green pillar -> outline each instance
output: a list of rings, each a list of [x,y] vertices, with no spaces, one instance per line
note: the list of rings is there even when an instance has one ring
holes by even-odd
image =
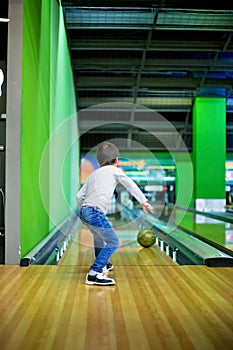
[[[224,210],[225,202],[225,170],[226,148],[226,103],[225,98],[204,98],[200,97],[196,98],[193,110],[193,144],[194,166],[195,183],[194,188],[194,196],[197,210],[218,211]]]

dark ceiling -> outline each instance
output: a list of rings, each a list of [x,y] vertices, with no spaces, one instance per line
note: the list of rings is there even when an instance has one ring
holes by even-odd
[[[96,110],[95,118],[104,124],[90,130],[94,118],[87,113],[80,113],[80,127],[84,134],[81,140],[82,150],[86,150],[105,138],[123,136],[141,142],[140,133],[150,150],[162,150],[161,144],[151,140],[142,129],[146,121],[146,129],[154,130],[154,122],[143,115],[141,120],[131,113],[127,127],[127,116],[122,125],[114,113],[98,113],[101,107],[120,103],[141,105],[159,113],[172,123],[182,136],[188,149],[192,149],[192,108],[196,96],[215,97],[225,97],[227,112],[227,148],[233,151],[233,143],[231,139],[231,124],[233,117],[233,6],[229,0],[216,2],[193,0],[188,1],[130,0],[105,1],[97,0],[62,0],[76,88],[78,110],[85,111],[89,106]]]
[[[145,113],[124,113],[119,117],[113,111],[113,106],[122,108],[135,105],[143,106],[159,113],[174,126],[182,137],[188,149],[192,149],[192,107],[196,96],[219,97],[226,97],[227,121],[227,150],[233,150],[233,139],[231,132],[233,117],[233,6],[229,0],[214,2],[195,0],[155,0],[151,1],[147,0],[60,0],[63,8],[70,50],[77,97],[77,105],[80,118],[81,144],[82,150],[88,150],[102,140],[117,137],[121,137],[134,140],[153,150],[162,150],[163,146],[153,135],[149,135],[144,129],[152,131],[156,128],[153,118]],[[85,113],[90,106],[92,113]]]

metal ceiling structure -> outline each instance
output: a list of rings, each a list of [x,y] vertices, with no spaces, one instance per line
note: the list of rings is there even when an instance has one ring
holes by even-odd
[[[106,138],[122,137],[142,143],[153,151],[165,149],[153,133],[157,127],[151,113],[145,113],[146,109],[159,113],[173,125],[184,141],[188,150],[192,149],[192,110],[195,97],[225,97],[227,113],[227,150],[233,150],[233,137],[231,133],[233,117],[233,6],[226,0],[217,3],[208,1],[192,0],[188,1],[182,0],[120,0],[116,1],[98,0],[61,0],[63,8],[71,57],[77,97],[77,107],[80,112],[81,148],[87,150]],[[113,112],[114,106],[121,109],[129,105],[143,106],[144,113],[138,113],[138,108],[130,113],[117,114]],[[174,142],[173,149],[177,147],[177,140],[174,136]],[[91,108],[92,113],[83,113]],[[152,134],[148,135],[146,130],[150,130]],[[166,134],[166,128],[162,132]]]

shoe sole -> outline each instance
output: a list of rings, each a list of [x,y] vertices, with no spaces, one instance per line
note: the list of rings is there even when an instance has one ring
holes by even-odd
[[[97,282],[85,281],[85,284],[90,285],[106,286],[114,285],[117,283],[113,282],[105,283]]]

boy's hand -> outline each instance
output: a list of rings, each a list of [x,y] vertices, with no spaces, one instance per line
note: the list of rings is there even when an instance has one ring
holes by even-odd
[[[142,206],[143,211],[147,213],[149,212],[152,213],[153,212],[153,208],[148,202],[144,202],[141,206]]]

